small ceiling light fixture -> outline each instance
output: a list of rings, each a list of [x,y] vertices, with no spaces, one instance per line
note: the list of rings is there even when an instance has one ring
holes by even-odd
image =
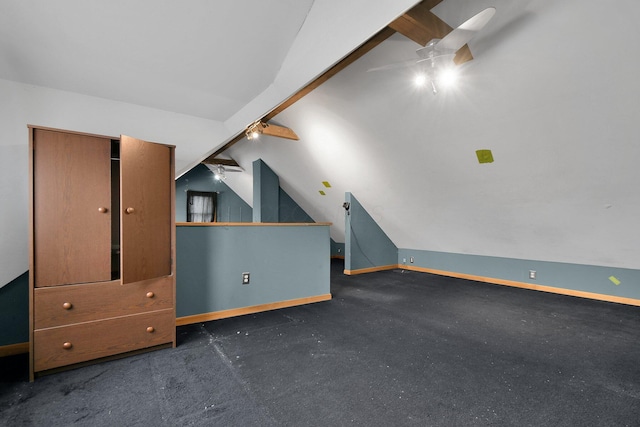
[[[223,181],[226,179],[225,170],[224,166],[218,164],[213,172],[214,174],[214,179],[217,181]]]
[[[247,127],[245,131],[246,138],[249,140],[253,140],[258,138],[259,136],[268,125],[264,123],[260,120],[258,120]]]
[[[299,138],[295,132],[291,129],[283,126],[267,123],[261,120],[258,120],[247,126],[245,130],[245,135],[248,140],[255,140],[261,135],[265,135],[294,140],[299,140]]]

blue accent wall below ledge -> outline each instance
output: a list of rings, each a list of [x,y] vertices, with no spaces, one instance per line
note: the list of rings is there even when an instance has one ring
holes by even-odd
[[[0,289],[0,346],[19,344],[24,343],[29,341],[29,281],[28,271],[21,275]]]
[[[330,294],[330,248],[329,225],[313,224],[259,225],[254,224],[226,226],[222,224],[215,226],[210,225],[194,226],[177,226],[176,309],[178,318],[322,295]],[[242,285],[242,273],[250,273],[250,284]]]
[[[253,222],[260,223],[275,223],[279,222],[279,206],[280,208],[279,199],[280,193],[279,178],[271,168],[263,160],[259,159],[253,162]]]
[[[640,300],[640,270],[601,266],[586,265],[556,262],[528,260],[476,255],[448,253],[400,248],[398,252],[398,263],[401,269],[404,264],[409,268],[420,268],[503,280],[580,292],[589,293],[636,300]],[[535,271],[535,279],[529,278],[530,271]]]
[[[398,250],[396,246],[365,209],[351,193],[347,192],[344,200],[350,205],[345,215],[345,271],[349,274],[358,270],[362,270],[393,265],[397,264],[397,256]]]
[[[332,239],[331,240],[331,257],[335,257],[344,258],[345,256],[345,243],[337,242]]]

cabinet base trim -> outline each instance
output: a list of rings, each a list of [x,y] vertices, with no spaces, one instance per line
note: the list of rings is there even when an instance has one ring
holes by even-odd
[[[34,373],[34,377],[40,377],[83,367],[93,365],[99,363],[116,360],[136,355],[158,350],[171,348],[174,347],[172,342],[163,344],[113,355],[77,363],[63,366],[46,370],[38,371]]]
[[[29,353],[29,342],[25,342],[23,343],[19,343],[8,345],[0,346],[0,357],[10,356],[20,354]]]
[[[294,299],[245,307],[218,311],[181,317],[176,318],[176,326],[180,326],[197,323],[234,317],[248,314],[252,314],[267,311],[296,306],[325,301],[331,300],[331,294],[325,294],[316,296]]]

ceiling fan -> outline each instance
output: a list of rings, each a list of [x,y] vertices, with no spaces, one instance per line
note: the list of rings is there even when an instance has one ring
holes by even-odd
[[[213,157],[211,158],[205,159],[202,163],[206,165],[214,175],[214,179],[217,181],[224,181],[226,178],[226,172],[243,172],[244,170],[235,160],[222,158]]]
[[[489,21],[494,15],[497,9],[489,7],[470,18],[441,39],[434,38],[424,46],[416,50],[418,58],[390,64],[369,69],[368,72],[395,69],[404,67],[415,66],[419,67],[422,72],[422,78],[429,81],[433,92],[437,93],[436,83],[442,78],[441,73],[453,68],[454,65],[453,60],[457,51],[461,48],[477,34]]]

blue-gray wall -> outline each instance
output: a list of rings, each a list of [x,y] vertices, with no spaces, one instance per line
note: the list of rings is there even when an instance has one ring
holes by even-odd
[[[345,243],[341,243],[337,242],[332,239],[331,240],[331,256],[334,257],[344,257],[345,253]]]
[[[204,165],[200,164],[176,180],[176,222],[186,222],[186,194],[187,190],[212,192],[217,192],[217,216],[218,222],[252,222],[253,215],[251,206],[238,196],[231,188],[221,181],[215,180],[212,172]]]
[[[279,186],[279,178],[271,168],[263,161],[259,159],[253,162],[253,195],[254,201],[253,222],[274,223],[312,223],[316,222]]]
[[[635,299],[640,299],[640,271],[636,270],[608,267],[540,261],[493,257],[407,249],[401,248],[398,252],[398,264],[485,277],[533,284],[578,291]],[[529,270],[534,270],[537,278],[529,279]],[[412,256],[414,263],[410,262]]]
[[[397,264],[398,250],[395,245],[352,194],[347,192],[345,196],[345,201],[350,204],[349,210],[345,212],[345,270],[356,270]]]
[[[177,239],[177,308],[177,316],[181,317],[313,296],[330,294],[330,247],[329,226],[314,225],[286,226],[241,226],[178,226],[176,231]],[[250,285],[242,285],[242,275],[245,271],[250,273]]]
[[[28,272],[26,272],[0,289],[0,346],[29,342],[29,308],[28,289],[29,279]]]
[[[292,198],[281,188],[279,188],[279,223],[313,223],[315,222]]]
[[[253,162],[253,222],[261,223],[275,223],[279,222],[279,197],[280,193],[279,180],[278,176],[273,172],[269,166],[260,159]]]
[[[222,181],[218,181],[213,178],[213,173],[203,164],[197,166],[176,180],[176,222],[186,222],[186,190],[213,192],[217,193],[218,222],[253,222],[253,209],[228,186]],[[264,222],[297,223],[311,223],[315,222],[279,185],[279,180],[268,166],[264,162],[257,160],[260,174],[260,180],[265,194],[271,194],[270,200],[260,206],[268,206],[268,211],[265,216],[271,218],[277,211],[278,219],[273,221],[260,221]],[[277,197],[273,197],[277,192]]]

